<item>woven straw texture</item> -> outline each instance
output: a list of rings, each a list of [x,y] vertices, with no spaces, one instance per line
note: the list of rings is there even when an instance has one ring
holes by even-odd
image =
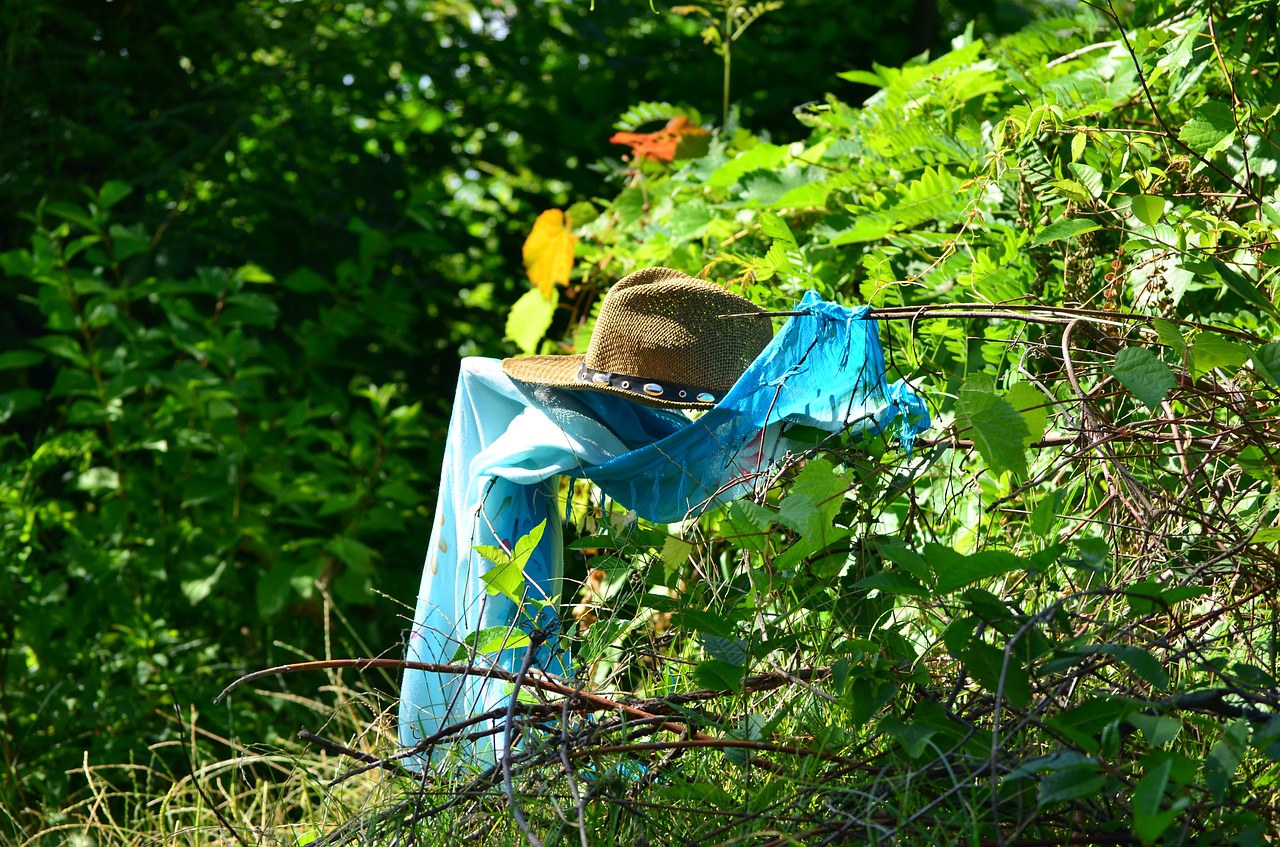
[[[657,267],[636,271],[616,283],[606,294],[585,355],[535,356],[503,360],[502,369],[515,380],[573,390],[590,390],[619,395],[650,406],[672,408],[710,408],[713,403],[652,397],[607,385],[596,385],[579,381],[578,372],[581,365],[598,370],[635,376],[652,383],[679,383],[722,394],[732,386],[773,337],[769,318],[722,319],[721,315],[764,311],[752,302],[717,285],[668,268]]]

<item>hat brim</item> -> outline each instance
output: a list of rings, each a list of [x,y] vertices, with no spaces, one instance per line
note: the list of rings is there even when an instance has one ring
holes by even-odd
[[[580,390],[615,395],[649,407],[673,409],[709,409],[715,407],[715,402],[701,402],[694,400],[667,400],[611,386],[584,382],[578,378],[579,370],[585,359],[585,354],[539,355],[504,359],[501,364],[505,374],[522,383],[547,386],[564,390]]]

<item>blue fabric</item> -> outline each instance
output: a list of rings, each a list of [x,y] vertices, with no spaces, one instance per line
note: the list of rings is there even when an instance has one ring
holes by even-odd
[[[557,495],[560,474],[590,479],[603,493],[648,521],[669,524],[753,491],[788,453],[804,449],[786,437],[787,426],[801,424],[836,431],[847,426],[896,434],[905,447],[930,423],[926,405],[904,382],[886,386],[877,325],[866,308],[846,309],[808,292],[796,308],[809,314],[791,318],[717,406],[693,421],[680,413],[646,407],[615,395],[520,384],[507,376],[496,359],[463,359],[448,436],[437,509],[408,647],[409,661],[451,662],[467,635],[488,627],[540,628],[553,634],[536,655],[536,666],[552,674],[570,676],[570,659],[559,638],[555,608],[560,597],[563,566]],[[511,685],[501,681],[407,670],[402,681],[399,726],[400,743],[410,748],[442,728],[506,704]],[[525,568],[527,600],[553,600],[545,609],[487,594],[481,577],[492,565],[472,549],[476,544],[508,548],[545,519],[548,525]],[[524,661],[524,649],[471,657],[515,672]],[[464,749],[470,762],[494,763],[494,738]],[[500,717],[469,731],[501,726]]]

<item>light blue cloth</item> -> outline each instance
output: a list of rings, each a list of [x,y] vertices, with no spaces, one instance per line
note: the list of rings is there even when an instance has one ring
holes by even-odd
[[[669,524],[753,491],[788,453],[804,449],[786,437],[787,426],[801,424],[834,431],[850,426],[896,434],[905,448],[930,423],[926,405],[904,382],[886,387],[877,325],[865,307],[852,310],[826,302],[810,291],[796,308],[809,314],[791,318],[717,406],[693,421],[679,413],[647,407],[615,395],[589,391],[567,391],[515,382],[502,371],[499,360],[474,357],[463,360],[448,434],[437,509],[408,647],[409,661],[449,663],[469,634],[494,626],[546,630],[552,635],[536,655],[536,666],[552,674],[569,677],[571,661],[560,639],[555,608],[560,597],[563,563],[557,497],[560,474],[590,479],[603,493],[648,521]],[[407,670],[402,683],[399,724],[400,743],[409,748],[443,728],[507,704],[511,685],[503,681]],[[525,568],[527,599],[555,601],[543,609],[487,594],[481,575],[494,566],[472,549],[476,544],[508,548],[545,519],[548,525]],[[524,649],[472,657],[514,672],[522,666]],[[467,747],[467,760],[484,765],[495,762],[495,738]],[[468,729],[475,732],[503,725],[501,718]],[[416,756],[409,764],[420,767],[426,760]]]

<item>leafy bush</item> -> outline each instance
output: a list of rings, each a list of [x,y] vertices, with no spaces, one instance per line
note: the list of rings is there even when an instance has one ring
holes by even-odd
[[[417,562],[422,552],[405,524],[422,520],[431,484],[423,469],[440,463],[440,447],[422,401],[405,402],[407,374],[386,374],[400,381],[374,384],[350,363],[373,344],[397,345],[412,326],[413,300],[405,289],[372,285],[372,264],[341,269],[337,286],[305,268],[278,282],[256,266],[203,269],[190,280],[137,274],[151,248],[147,232],[112,221],[110,209],[130,189],[109,182],[86,204],[54,202],[41,207],[31,248],[0,253],[0,265],[16,298],[44,327],[43,334],[0,353],[7,391],[0,398],[5,429],[0,501],[0,555],[7,599],[0,611],[7,763],[18,782],[5,782],[5,806],[22,809],[24,798],[65,794],[69,769],[87,753],[95,761],[126,762],[156,736],[158,706],[206,702],[246,666],[325,647],[332,603],[350,616],[344,632],[358,643],[395,644],[402,624],[391,614],[372,615],[376,584],[403,598],[412,588],[412,567],[378,574],[381,563]],[[269,738],[285,715],[245,716],[237,727]],[[290,326],[277,326],[285,302],[290,314],[311,316]]]

